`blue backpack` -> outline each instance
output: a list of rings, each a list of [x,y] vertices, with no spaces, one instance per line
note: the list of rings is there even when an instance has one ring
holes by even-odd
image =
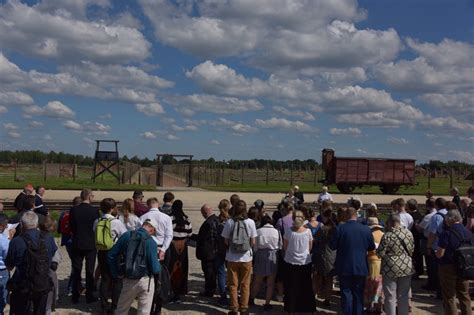
[[[149,235],[143,236],[138,235],[137,231],[132,231],[130,239],[128,242],[127,247],[125,254],[125,277],[129,279],[139,279],[145,276],[149,275],[149,273],[146,261],[146,242],[150,237]]]

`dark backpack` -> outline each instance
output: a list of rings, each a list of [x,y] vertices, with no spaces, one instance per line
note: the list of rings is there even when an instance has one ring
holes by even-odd
[[[466,280],[474,280],[474,246],[471,240],[464,238],[459,232],[454,229],[451,229],[452,233],[457,237],[460,242],[460,246],[456,249],[455,248],[453,256],[455,262],[455,266],[458,275],[461,279]]]
[[[35,294],[48,292],[52,289],[51,280],[49,275],[50,265],[50,261],[48,252],[45,241],[45,234],[41,232],[37,244],[34,243],[28,234],[22,234],[21,236],[27,245],[26,256],[27,267],[26,270],[26,279],[29,292]]]
[[[132,231],[131,236],[128,242],[127,247],[125,254],[124,260],[125,264],[124,271],[125,277],[129,279],[139,279],[145,276],[149,275],[149,273],[146,261],[146,243],[150,236],[149,235],[143,236],[138,235],[137,231]]]

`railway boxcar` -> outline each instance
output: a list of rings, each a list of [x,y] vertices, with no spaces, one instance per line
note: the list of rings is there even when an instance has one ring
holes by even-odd
[[[323,149],[322,154],[322,166],[325,172],[324,184],[335,184],[340,192],[345,193],[350,193],[357,187],[361,187],[365,185],[378,185],[384,194],[392,194],[398,191],[401,186],[411,186],[415,184],[415,160],[411,159],[396,159],[374,158],[340,157],[336,157],[333,149]]]

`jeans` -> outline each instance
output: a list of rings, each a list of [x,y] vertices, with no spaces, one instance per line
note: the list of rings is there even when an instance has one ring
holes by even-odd
[[[338,276],[340,285],[341,299],[342,310],[344,315],[364,315],[364,292],[366,280],[366,276],[346,275]]]
[[[0,314],[4,314],[3,310],[7,302],[8,290],[7,291],[6,285],[9,279],[9,274],[8,270],[5,269],[0,271]]]
[[[218,292],[220,296],[223,300],[227,298],[226,289],[226,273],[225,260],[221,258],[217,257],[215,260],[215,264],[217,272],[217,282]]]
[[[71,263],[71,271],[70,276],[69,278],[67,287],[68,293],[72,293],[73,272],[72,263],[73,256],[72,249],[72,245],[65,245],[66,250]]]
[[[391,279],[387,276],[383,276],[383,280],[384,304],[384,310],[387,315],[394,315],[398,314],[402,315],[409,314],[409,294],[411,283],[411,276],[407,276]]]

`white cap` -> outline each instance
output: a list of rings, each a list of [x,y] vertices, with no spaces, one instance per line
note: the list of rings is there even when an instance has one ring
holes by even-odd
[[[294,189],[297,190],[299,190],[299,186],[298,185],[294,185]]]
[[[158,230],[158,224],[156,220],[152,218],[148,218],[142,223],[144,224],[148,224],[155,228],[155,230]]]

